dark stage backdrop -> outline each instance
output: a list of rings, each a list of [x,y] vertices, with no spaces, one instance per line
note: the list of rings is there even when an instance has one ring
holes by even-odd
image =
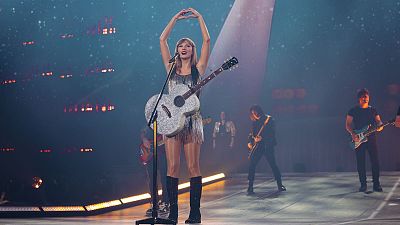
[[[346,112],[357,103],[356,93],[359,88],[369,88],[371,95],[371,105],[377,108],[383,121],[393,119],[400,104],[400,37],[399,18],[400,6],[398,1],[293,1],[277,1],[272,26],[267,73],[264,84],[265,89],[263,98],[266,108],[270,109],[277,117],[279,142],[277,149],[280,163],[288,171],[356,171],[355,156],[349,149],[347,143],[349,138],[344,128]],[[399,140],[400,130],[390,126],[378,135],[381,169],[386,170],[400,170],[400,144]]]
[[[199,1],[105,1],[26,1],[2,0],[0,4],[0,19],[3,30],[0,34],[0,159],[2,188],[8,191],[17,203],[32,197],[28,192],[33,175],[43,177],[48,199],[52,203],[66,200],[92,202],[140,193],[146,190],[144,169],[138,161],[139,132],[145,125],[144,106],[148,98],[159,91],[165,74],[159,51],[159,36],[171,17],[182,8],[192,7],[198,10],[206,20],[212,41],[212,48],[218,41],[220,48],[231,48],[240,52],[238,69],[215,79],[202,94],[203,114],[217,120],[220,110],[228,112],[237,125],[238,132],[230,169],[244,173],[247,165],[245,144],[250,124],[247,114],[250,104],[258,103],[276,118],[278,139],[277,158],[283,172],[355,171],[355,156],[347,147],[348,138],[343,125],[348,108],[356,104],[356,89],[366,87],[371,91],[371,104],[377,108],[384,120],[392,119],[400,102],[400,33],[399,22],[400,4],[394,0],[379,1],[369,0],[338,1],[332,0],[280,0],[253,13],[248,4],[243,11],[244,1],[237,0]],[[263,73],[240,64],[258,56],[259,46],[266,46],[265,40],[258,40],[261,44],[243,39],[235,46],[228,46],[230,36],[255,37],[266,30],[248,30],[245,23],[251,23],[253,18],[261,18],[260,13],[273,11],[268,47],[264,49],[266,60]],[[380,161],[384,170],[400,170],[399,149],[399,130],[389,126],[379,136]],[[169,41],[171,50],[181,36],[191,37],[200,47],[201,33],[196,20],[178,21]],[[205,141],[202,152],[203,175],[216,173],[215,152],[209,147],[213,123],[205,126]],[[223,27],[243,20],[242,28],[229,35],[223,35]],[[210,62],[209,73],[223,62]],[[259,168],[259,172],[270,170],[264,162]],[[245,79],[250,74],[260,80]],[[269,29],[269,21],[265,21],[265,29]],[[212,87],[219,87],[215,95]],[[252,47],[257,54],[250,55]],[[187,176],[183,166],[182,177]]]

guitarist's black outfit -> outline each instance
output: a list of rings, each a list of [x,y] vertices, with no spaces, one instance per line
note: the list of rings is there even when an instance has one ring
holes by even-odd
[[[250,157],[250,162],[248,174],[249,185],[247,190],[248,194],[253,194],[253,185],[255,177],[255,173],[256,167],[262,157],[265,156],[272,170],[274,176],[277,183],[278,189],[280,191],[285,191],[286,189],[282,184],[281,174],[279,169],[276,163],[275,157],[274,146],[277,144],[275,136],[275,126],[274,119],[271,117],[268,122],[263,131],[260,135],[262,139],[258,144],[251,158]],[[258,133],[263,124],[267,117],[266,115],[262,115],[257,121],[252,121],[252,128],[251,132],[249,136],[249,142],[251,142],[253,137]]]
[[[162,191],[161,205],[159,205],[159,213],[168,213],[169,211],[169,199],[167,193],[167,186],[166,182],[167,178],[167,165],[165,149],[165,145],[162,145],[157,147],[158,157],[158,171],[160,176]],[[146,172],[147,184],[148,186],[150,195],[152,195],[153,191],[153,160],[152,158],[145,164]],[[146,128],[145,132],[142,138],[144,138],[150,141],[154,140],[153,139],[153,135],[152,132],[154,131],[149,128]],[[152,206],[150,209],[146,211],[146,216],[151,216],[152,214]],[[152,203],[152,197],[149,202]],[[152,145],[151,148],[153,148],[154,147]],[[153,149],[151,150],[153,153]]]
[[[372,133],[368,138],[367,142],[361,144],[356,150],[357,169],[359,177],[359,180],[361,184],[360,191],[365,191],[367,187],[366,167],[365,162],[365,156],[366,152],[368,152],[371,164],[373,181],[373,189],[376,191],[382,191],[380,184],[379,178],[380,174],[380,169],[378,155],[377,143],[376,138],[376,134]],[[363,128],[368,125],[377,126],[375,118],[378,114],[376,109],[370,106],[367,108],[363,108],[356,106],[349,110],[348,115],[353,117],[353,121],[354,129],[358,130]]]

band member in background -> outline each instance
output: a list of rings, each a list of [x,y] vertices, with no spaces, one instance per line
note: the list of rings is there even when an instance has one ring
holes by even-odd
[[[396,118],[395,122],[395,126],[399,128],[400,128],[400,106],[399,106]]]
[[[236,130],[234,122],[228,119],[226,113],[222,111],[220,114],[220,121],[215,122],[212,137],[213,135],[213,149],[215,149],[218,154],[219,161],[222,168],[220,168],[226,172],[230,172],[229,166],[233,164],[229,160],[232,154],[232,150],[234,146],[234,141],[236,133]],[[225,161],[227,163],[221,163]]]
[[[370,95],[367,89],[363,88],[357,92],[358,105],[350,109],[346,117],[346,130],[351,134],[353,141],[359,141],[359,138],[353,129],[358,130],[370,125],[374,126],[378,126],[382,125],[382,122],[380,116],[375,108],[369,105]],[[373,182],[373,190],[377,192],[382,192],[382,188],[380,184],[379,177],[380,173],[377,144],[375,132],[368,137],[368,141],[360,145],[356,150],[357,169],[359,176],[360,186],[359,191],[364,193],[367,189],[367,184],[365,159],[365,155],[367,151],[371,162]],[[384,127],[380,127],[377,131],[381,131]]]
[[[251,145],[257,143],[257,147],[256,147],[252,156],[250,159],[250,164],[248,174],[248,180],[249,182],[247,192],[249,195],[254,194],[253,185],[255,177],[255,173],[256,167],[262,156],[265,156],[272,170],[274,176],[277,183],[277,187],[279,191],[286,191],[286,189],[282,182],[281,174],[276,162],[275,157],[275,153],[274,146],[277,144],[275,136],[275,124],[273,118],[270,116],[265,114],[261,107],[258,105],[253,105],[250,109],[250,118],[252,121],[252,127],[251,132],[249,136],[249,149]],[[263,131],[258,135],[257,135],[263,125],[267,120],[268,117],[268,122],[265,127]]]
[[[232,149],[234,145],[234,137],[235,139],[236,130],[234,122],[230,120],[226,120],[226,113],[222,111],[220,114],[220,121],[215,122],[213,133],[213,148],[224,149]]]
[[[146,127],[141,130],[140,137],[141,141],[140,150],[140,157],[141,163],[145,166],[146,170],[146,176],[150,195],[154,194],[153,193],[153,132],[150,128]],[[162,193],[162,197],[158,204],[158,211],[161,215],[165,215],[169,213],[169,201],[167,193],[166,179],[167,175],[167,167],[165,149],[162,137],[162,135],[157,135],[157,141],[158,145],[157,150],[158,155],[157,156],[158,162],[157,167],[159,176],[161,181]],[[146,212],[146,216],[151,216],[153,208],[152,205]],[[152,198],[149,203],[152,204]]]
[[[190,213],[188,218],[184,223],[201,223],[200,202],[202,191],[202,178],[200,170],[200,147],[204,140],[202,118],[199,111],[193,115],[187,117],[185,123],[183,130],[173,137],[166,139],[166,152],[168,169],[167,176],[167,186],[170,203],[170,213],[168,218],[176,222],[178,218],[178,188],[181,146],[183,145],[185,155],[190,178]],[[172,75],[167,86],[169,90],[173,89],[176,84],[184,84],[193,86],[200,81],[200,76],[204,74],[207,66],[210,52],[210,37],[205,23],[201,14],[191,7],[180,11],[173,17],[165,28],[160,37],[160,44],[162,59],[167,73],[172,66],[169,62],[171,55],[168,45],[167,40],[171,32],[177,21],[192,18],[197,19],[199,23],[203,40],[201,48],[200,58],[197,61],[197,49],[193,41],[188,38],[182,38],[177,43],[173,55],[177,54],[176,61],[176,65],[173,69]]]

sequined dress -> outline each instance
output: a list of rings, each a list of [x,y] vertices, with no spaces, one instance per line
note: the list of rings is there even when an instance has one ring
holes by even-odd
[[[200,144],[204,141],[203,126],[202,117],[200,113],[200,110],[193,115],[186,117],[184,128],[178,134],[171,138],[177,138],[183,142],[184,143],[188,143],[192,142]],[[168,83],[168,90],[173,89],[174,86],[178,84],[184,84],[189,86],[189,87],[193,86],[192,78],[192,74],[186,75],[180,75],[176,73],[174,73],[172,77],[170,79]]]

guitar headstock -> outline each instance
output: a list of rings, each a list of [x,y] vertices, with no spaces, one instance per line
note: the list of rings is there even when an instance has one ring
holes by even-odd
[[[237,64],[238,64],[238,59],[236,57],[232,57],[224,63],[221,67],[223,70],[227,70],[229,69]]]

